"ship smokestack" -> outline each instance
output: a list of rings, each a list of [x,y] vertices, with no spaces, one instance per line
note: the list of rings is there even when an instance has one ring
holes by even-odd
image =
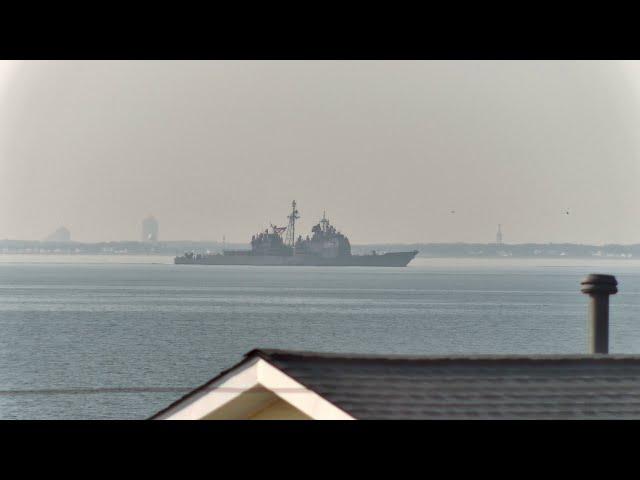
[[[589,274],[581,283],[581,292],[590,295],[589,310],[589,343],[590,353],[605,354],[609,353],[609,296],[613,294],[617,293],[617,280],[613,275],[597,274]]]

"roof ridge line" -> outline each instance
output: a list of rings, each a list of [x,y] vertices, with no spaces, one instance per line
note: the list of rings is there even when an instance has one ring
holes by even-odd
[[[455,355],[447,354],[437,355],[364,354],[356,353],[324,352],[296,350],[256,348],[246,353],[245,358],[257,356],[266,360],[272,360],[278,357],[294,357],[299,359],[340,360],[346,361],[351,360],[396,361],[480,361],[570,361],[584,360],[599,362],[633,360],[640,361],[640,354],[590,354],[586,353],[570,354],[487,354]]]

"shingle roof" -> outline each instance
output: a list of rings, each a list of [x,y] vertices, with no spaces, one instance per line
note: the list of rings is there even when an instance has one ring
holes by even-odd
[[[448,357],[407,357],[347,355],[271,350],[253,350],[247,354],[247,358],[259,356],[357,419],[615,419],[640,418],[640,356],[618,355],[472,356]]]

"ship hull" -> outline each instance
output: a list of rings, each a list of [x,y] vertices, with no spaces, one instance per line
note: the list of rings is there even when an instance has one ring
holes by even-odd
[[[371,255],[351,255],[332,258],[325,258],[308,255],[278,256],[236,255],[206,255],[198,258],[176,257],[174,263],[178,264],[199,265],[239,265],[262,266],[361,266],[384,267],[405,267],[417,255],[417,251],[409,252],[395,252]]]

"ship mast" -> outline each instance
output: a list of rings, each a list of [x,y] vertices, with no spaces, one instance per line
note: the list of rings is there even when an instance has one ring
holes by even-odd
[[[292,247],[295,253],[295,223],[296,219],[300,218],[298,214],[299,213],[296,207],[296,202],[295,199],[292,203],[292,210],[291,214],[287,217],[289,221],[287,229],[286,243]]]
[[[325,232],[327,231],[327,227],[329,222],[326,218],[326,211],[323,211],[323,217],[321,221],[320,222],[322,225],[322,231]]]

